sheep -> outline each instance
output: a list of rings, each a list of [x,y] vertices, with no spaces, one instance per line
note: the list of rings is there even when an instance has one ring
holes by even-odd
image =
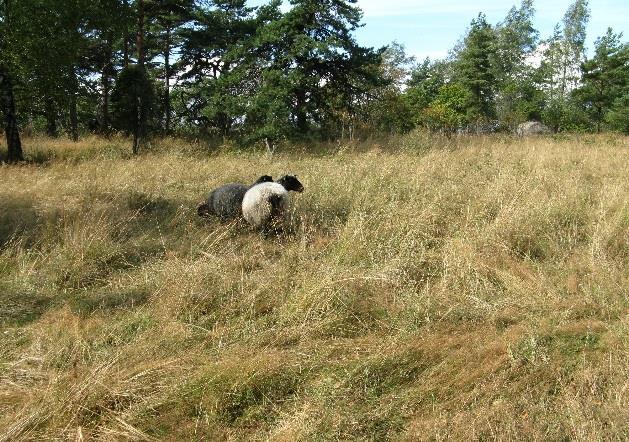
[[[242,213],[246,221],[254,227],[266,230],[272,227],[276,227],[283,218],[289,204],[289,191],[295,191],[300,193],[304,191],[304,187],[295,176],[286,175],[275,182],[266,182],[252,186],[245,194],[242,203]]]
[[[258,184],[262,183],[273,182],[272,176],[267,175],[263,175],[250,186],[239,183],[228,183],[213,190],[209,195],[206,201],[200,203],[197,207],[197,212],[200,217],[208,217],[211,215],[217,216],[224,221],[239,218],[242,214],[241,210],[243,198],[248,189]]]

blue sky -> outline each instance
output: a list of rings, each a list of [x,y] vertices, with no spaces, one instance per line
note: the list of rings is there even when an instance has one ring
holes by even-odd
[[[405,46],[408,54],[416,56],[420,60],[428,56],[432,58],[443,58],[463,34],[471,21],[480,12],[484,12],[489,22],[494,24],[503,19],[512,5],[519,5],[519,2],[511,2],[484,0],[358,0],[358,6],[364,11],[363,26],[356,34],[357,39],[362,45],[377,47],[385,45],[395,40]],[[587,43],[590,50],[596,37],[603,35],[609,25],[617,32],[624,32],[623,41],[629,40],[629,0],[590,0],[591,18],[587,29],[588,33]],[[535,1],[536,10],[535,25],[542,38],[549,37],[556,23],[560,22],[572,0]],[[256,0],[249,3],[253,5],[265,3],[261,0]]]

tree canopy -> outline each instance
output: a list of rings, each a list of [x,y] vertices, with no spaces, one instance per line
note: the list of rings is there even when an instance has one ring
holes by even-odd
[[[447,132],[478,130],[512,130],[520,123],[532,119],[541,120],[555,130],[626,130],[628,91],[627,42],[611,29],[597,40],[591,58],[585,45],[589,11],[588,0],[574,0],[551,36],[542,39],[533,25],[535,9],[533,0],[525,0],[510,9],[504,19],[492,25],[482,13],[472,19],[460,42],[445,59],[416,61],[397,41],[381,48],[364,47],[357,42],[355,32],[362,24],[362,13],[355,0],[291,0],[286,9],[276,0],[253,8],[244,0],[70,0],[1,0],[0,12],[0,107],[11,160],[22,159],[19,131],[41,131],[53,137],[63,133],[75,140],[88,130],[107,135],[114,129],[137,134],[141,140],[152,133],[229,138],[244,145],[261,142],[276,143],[285,140],[327,139],[397,133],[418,127]]]

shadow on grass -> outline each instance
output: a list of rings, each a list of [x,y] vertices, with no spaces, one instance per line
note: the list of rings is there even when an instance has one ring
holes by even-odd
[[[34,200],[20,197],[12,198],[7,198],[0,195],[0,247],[6,245],[12,238],[31,234],[44,221],[34,208]]]
[[[69,300],[69,304],[73,312],[86,316],[100,310],[105,311],[121,309],[129,310],[140,306],[146,303],[149,297],[148,291],[142,288],[132,288],[120,289],[104,288],[74,295]]]
[[[17,163],[19,165],[27,165],[46,166],[55,161],[63,161],[75,164],[85,161],[96,159],[110,160],[113,159],[129,159],[133,157],[130,145],[129,146],[116,140],[91,146],[87,140],[82,144],[76,144],[70,140],[57,140],[60,142],[56,146],[51,148],[40,145],[36,139],[27,139],[23,141],[24,160]],[[5,146],[0,149],[0,163],[8,163],[8,151]]]
[[[177,202],[158,196],[154,196],[141,192],[133,190],[128,193],[125,197],[126,203],[129,209],[135,211],[144,216],[157,216],[160,218],[168,218],[173,216],[181,205]]]
[[[23,326],[31,322],[36,320],[53,305],[53,300],[49,297],[45,296],[40,293],[24,290],[20,290],[0,283],[0,329],[7,327],[15,327]]]
[[[47,149],[37,149],[24,154],[24,160],[17,163],[11,163],[9,164],[25,165],[46,166],[50,164],[51,162],[57,158],[57,154],[53,150]],[[0,149],[0,163],[8,162],[8,152],[4,149]]]

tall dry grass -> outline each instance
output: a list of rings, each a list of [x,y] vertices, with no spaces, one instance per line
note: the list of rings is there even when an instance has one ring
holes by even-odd
[[[177,140],[161,141],[136,159],[129,155],[125,140],[87,139],[77,145],[65,140],[27,139],[28,165],[0,166],[0,440],[100,439],[105,440],[218,440],[222,439],[321,440],[440,440],[444,439],[627,440],[628,435],[629,139],[611,136],[554,139],[468,138],[435,140],[416,133],[386,146],[338,146],[312,155],[298,148],[275,156],[226,150],[210,154]],[[307,191],[295,198],[290,232],[266,239],[242,225],[203,221],[195,215],[195,206],[212,187],[228,181],[250,181],[263,174],[297,173]]]

